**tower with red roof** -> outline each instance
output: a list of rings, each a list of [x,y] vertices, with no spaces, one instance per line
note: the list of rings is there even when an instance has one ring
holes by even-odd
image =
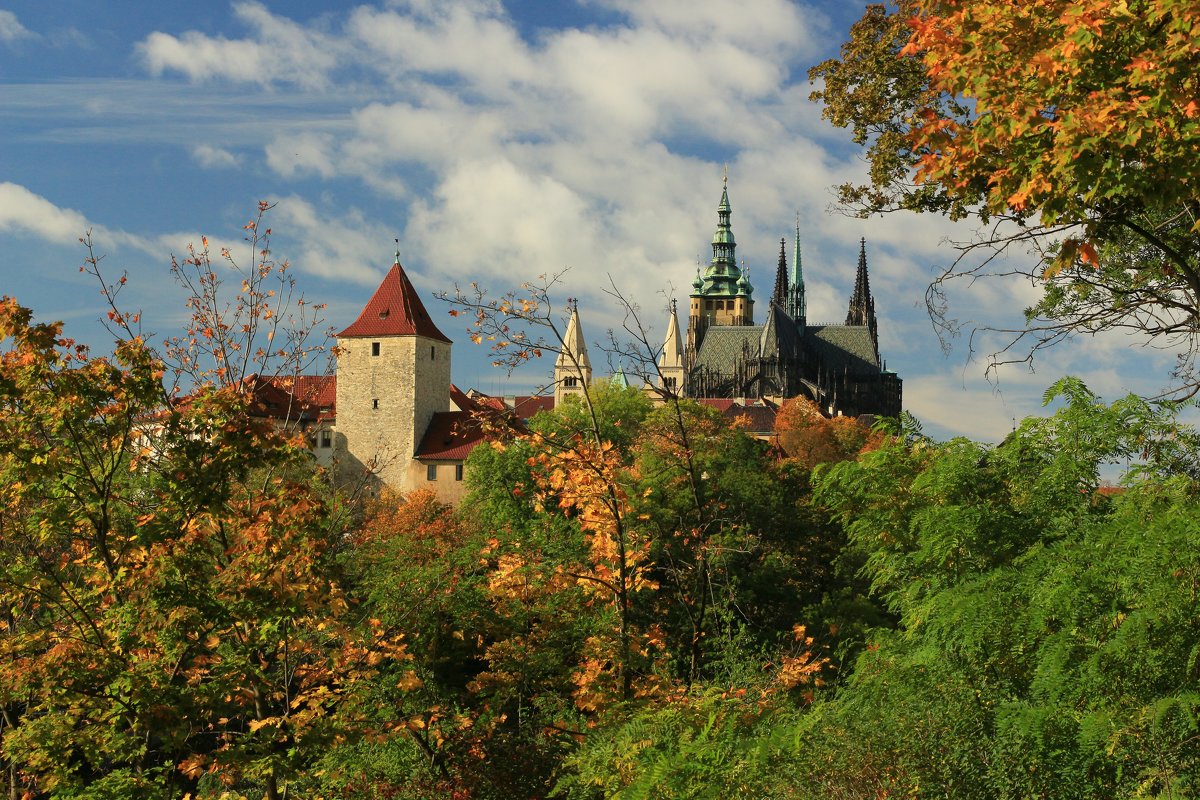
[[[418,448],[436,413],[450,410],[451,342],[435,325],[401,265],[398,251],[393,265],[356,320],[337,335],[336,430],[336,458],[342,480],[361,479],[406,491],[430,481],[429,466],[414,459]]]

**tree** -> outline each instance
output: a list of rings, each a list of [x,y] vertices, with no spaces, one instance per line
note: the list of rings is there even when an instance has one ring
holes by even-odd
[[[1052,418],[1029,419],[995,448],[960,439],[943,444],[893,439],[856,462],[845,462],[818,474],[817,496],[843,518],[853,548],[861,552],[874,590],[900,618],[897,630],[878,629],[841,691],[791,728],[796,740],[795,779],[807,782],[813,796],[834,797],[914,793],[971,798],[1185,796],[1196,790],[1198,698],[1188,677],[1195,667],[1197,557],[1185,541],[1196,535],[1196,432],[1177,420],[1175,412],[1129,396],[1107,406],[1075,379],[1063,379],[1046,394],[1065,403]],[[1102,465],[1132,461],[1122,492],[1099,491]]]
[[[786,400],[776,416],[775,431],[780,446],[789,458],[810,470],[823,463],[830,463],[852,459],[864,451],[878,446],[882,439],[882,434],[873,431],[863,422],[855,418],[841,416],[827,419],[815,403],[801,397]]]
[[[163,386],[170,368],[137,329],[138,315],[121,311],[115,300],[124,280],[105,284],[90,248],[86,268],[103,281],[117,343],[113,357],[99,359],[61,334],[61,325],[33,324],[30,313],[8,297],[0,303],[0,481],[0,603],[6,624],[0,643],[7,667],[0,673],[3,749],[11,796],[142,797],[213,796],[229,789],[280,798],[305,781],[307,771],[334,741],[360,735],[365,714],[359,696],[383,668],[410,675],[400,637],[360,618],[349,586],[335,558],[344,531],[301,441],[257,413],[247,364],[268,364],[271,353],[222,346],[214,364],[187,374],[196,381],[184,397]],[[245,316],[225,317],[207,305],[217,296],[207,293],[193,307],[199,319],[226,320],[225,344],[253,343],[256,320],[268,319],[274,300],[252,277],[243,292]],[[194,342],[211,341],[202,330]]]
[[[842,202],[862,214],[902,209],[943,213],[955,219],[973,216],[993,227],[977,241],[960,245],[961,254],[931,286],[928,301],[936,322],[950,329],[943,288],[953,278],[990,274],[997,253],[1025,245],[1037,255],[1030,266],[1015,269],[1046,287],[1043,301],[1027,311],[1026,324],[996,360],[1029,359],[1038,349],[1072,335],[1124,329],[1146,334],[1181,350],[1176,373],[1183,394],[1200,391],[1194,369],[1200,338],[1200,198],[1193,144],[1200,132],[1193,26],[1197,10],[1186,0],[1034,0],[1026,3],[901,0],[889,11],[873,5],[853,28],[840,56],[813,67],[809,79],[824,81],[812,98],[826,102],[823,114],[836,125],[853,128],[855,142],[868,145],[871,184],[841,187]],[[977,264],[972,254],[980,248],[992,252]]]

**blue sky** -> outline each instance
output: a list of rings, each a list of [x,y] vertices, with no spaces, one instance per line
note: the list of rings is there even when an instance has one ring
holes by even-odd
[[[445,332],[456,342],[454,376],[460,387],[511,393],[525,391],[546,378],[550,362],[504,378],[430,294],[475,280],[496,292],[567,267],[560,295],[579,297],[585,330],[593,342],[622,320],[603,290],[612,279],[662,333],[666,296],[686,297],[698,257],[707,262],[724,166],[728,165],[734,232],[760,301],[770,294],[779,240],[801,223],[811,322],[844,319],[861,237],[866,237],[884,357],[905,380],[905,405],[936,435],[999,439],[1017,418],[1038,411],[1042,390],[1064,373],[1078,374],[1105,396],[1165,389],[1173,356],[1122,336],[1073,342],[1038,358],[1036,373],[1018,365],[987,378],[984,356],[1002,342],[993,334],[958,340],[946,356],[923,309],[929,278],[954,258],[948,239],[970,239],[972,230],[936,218],[899,215],[864,221],[829,212],[832,185],[862,177],[865,167],[844,132],[828,126],[808,98],[807,67],[833,54],[864,3],[700,0],[407,0],[354,6],[327,2],[68,2],[17,0],[0,12],[0,291],[34,308],[38,319],[63,319],[70,335],[105,349],[96,287],[80,274],[79,236],[90,228],[110,274],[129,271],[127,302],[144,310],[148,329],[169,336],[183,321],[182,296],[167,273],[168,259],[202,236],[234,245],[259,200],[273,201],[274,252],[291,261],[308,298],[326,303],[329,326],[348,325],[388,267],[398,237],[403,263]],[[1037,291],[1012,279],[964,286],[951,296],[953,314],[970,324],[1016,327]]]

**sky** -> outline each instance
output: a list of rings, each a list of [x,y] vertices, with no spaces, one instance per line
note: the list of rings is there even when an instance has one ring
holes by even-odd
[[[593,361],[604,362],[598,346],[623,318],[604,289],[615,285],[662,337],[668,297],[685,303],[698,260],[708,263],[723,179],[727,173],[737,247],[763,309],[772,289],[780,241],[800,226],[810,323],[842,322],[853,285],[860,237],[865,238],[884,359],[904,380],[904,406],[938,439],[958,435],[998,442],[1025,415],[1040,413],[1042,392],[1061,375],[1076,374],[1109,400],[1131,391],[1152,395],[1168,387],[1173,354],[1122,336],[1082,339],[1047,351],[1034,362],[988,373],[986,356],[1004,341],[977,328],[1019,326],[1038,293],[1028,282],[991,280],[953,287],[950,310],[967,333],[941,342],[925,311],[925,287],[975,232],[937,217],[897,214],[862,221],[835,211],[832,186],[864,178],[866,165],[847,133],[822,121],[806,72],[833,54],[866,4],[847,0],[805,3],[783,0],[406,0],[360,5],[304,0],[256,2],[9,0],[0,12],[0,291],[33,308],[37,320],[63,320],[67,333],[101,351],[111,346],[95,281],[82,273],[80,236],[90,230],[107,275],[129,274],[123,300],[159,336],[178,333],[186,318],[183,291],[171,281],[169,261],[204,236],[246,262],[241,228],[267,200],[274,256],[288,260],[308,300],[326,303],[325,322],[336,331],[351,323],[399,252],[405,268],[443,332],[455,341],[453,377],[459,387],[520,394],[549,379],[550,359],[505,376],[432,294],[475,282],[497,294],[544,275],[560,274],[555,299],[577,298]]]

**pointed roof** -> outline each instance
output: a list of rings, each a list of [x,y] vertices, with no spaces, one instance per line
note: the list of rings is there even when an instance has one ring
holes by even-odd
[[[668,368],[683,367],[683,348],[677,316],[676,303],[672,299],[662,355],[659,360],[660,367]]]
[[[797,215],[794,251],[787,309],[788,313],[799,323],[803,324],[806,317],[806,292],[804,282],[801,253],[799,216]]]
[[[850,301],[846,323],[848,325],[872,325],[874,317],[874,305],[869,286],[869,280],[865,250],[865,237],[860,242],[860,251],[854,291]]]
[[[617,373],[612,377],[612,384],[617,387],[627,389],[630,387],[628,380],[623,370],[623,366],[619,366]]]
[[[398,251],[393,265],[354,323],[338,334],[337,338],[397,336],[407,335],[420,336],[448,343],[451,341],[438,329],[429,315],[400,263]]]
[[[785,306],[788,287],[787,268],[785,248],[786,243],[785,239],[781,238],[780,243],[780,249],[777,267],[777,271],[774,289],[772,296],[772,301],[781,307]]]
[[[579,320],[577,304],[572,300],[572,311],[563,340],[563,345],[555,364],[556,368],[566,368],[573,369],[577,364],[580,369],[590,369],[590,364],[587,353],[586,343]],[[568,354],[574,354],[574,364]]]
[[[712,260],[705,269],[699,286],[694,285],[695,292],[693,296],[706,296],[733,297],[749,295],[751,289],[748,280],[742,281],[745,276],[739,268],[736,259],[736,243],[730,223],[732,209],[729,201],[726,176],[718,209],[718,223],[712,239]]]

